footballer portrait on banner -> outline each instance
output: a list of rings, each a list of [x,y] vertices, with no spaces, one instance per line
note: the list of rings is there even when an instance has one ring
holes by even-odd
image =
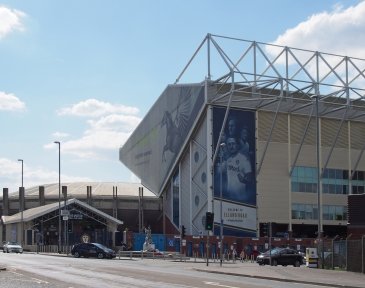
[[[226,123],[222,131],[222,126],[226,109],[222,108],[214,107],[213,112],[213,138],[214,147],[219,147],[218,155],[215,163],[214,176],[214,196],[220,198],[221,193],[223,199],[244,204],[256,206],[256,190],[255,167],[255,116],[254,112],[234,109],[230,109]],[[218,141],[221,130],[222,132],[220,143]]]

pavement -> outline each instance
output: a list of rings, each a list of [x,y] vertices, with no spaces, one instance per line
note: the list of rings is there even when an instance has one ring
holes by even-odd
[[[311,285],[317,285],[327,287],[358,288],[365,288],[365,274],[338,270],[330,270],[314,268],[309,268],[304,265],[300,267],[285,266],[268,266],[270,265],[261,266],[256,263],[235,261],[235,263],[224,261],[221,267],[219,261],[207,264],[202,262],[198,265],[194,264],[192,268],[197,271],[201,271],[211,273],[245,277],[256,278],[286,282],[299,283]]]
[[[238,260],[234,261],[224,261],[221,266],[219,260],[214,261],[210,259],[207,266],[206,259],[198,258],[186,258],[179,261],[179,256],[173,259],[169,258],[165,258],[166,261],[174,261],[177,265],[181,265],[186,269],[191,269],[197,271],[218,274],[232,275],[232,276],[256,278],[285,282],[298,283],[328,287],[355,288],[365,288],[365,274],[345,271],[341,270],[330,270],[315,268],[310,268],[304,265],[300,267],[286,266],[272,266],[266,265],[260,266],[255,262],[247,261],[241,262]],[[164,261],[164,260],[157,258],[152,261]],[[122,259],[132,259],[129,257],[123,257]],[[141,258],[132,258],[136,261]]]
[[[197,271],[209,273],[230,275],[234,276],[255,278],[286,282],[298,283],[328,287],[355,288],[365,288],[365,274],[345,271],[341,270],[331,270],[315,268],[310,268],[303,265],[301,267],[283,266],[273,266],[265,265],[261,266],[254,262],[248,261],[241,262],[238,260],[234,262],[232,261],[224,261],[221,266],[219,260],[214,261],[210,259],[207,266],[206,259],[201,259],[187,258],[184,260],[164,258],[166,259],[157,258],[153,259],[149,258],[151,261],[173,261],[176,265],[180,265],[187,269],[191,269]],[[52,253],[40,253],[38,254],[62,257],[72,257],[71,255]],[[126,257],[118,258],[118,255],[116,260],[131,260],[131,257]],[[138,260],[143,261],[148,258],[133,258],[133,260]]]

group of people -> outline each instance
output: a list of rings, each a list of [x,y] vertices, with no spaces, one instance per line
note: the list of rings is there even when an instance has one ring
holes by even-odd
[[[243,248],[240,254],[240,262],[242,262],[249,261],[254,262],[256,257],[255,258],[255,253],[250,253],[252,254],[245,253],[245,251]]]
[[[256,250],[251,253],[246,253],[244,249],[243,248],[239,255],[238,254],[237,256],[237,252],[235,248],[233,248],[232,251],[232,261],[235,262],[238,257],[239,256],[240,262],[244,262],[249,261],[254,262],[258,254],[258,253]],[[230,258],[230,252],[227,248],[226,254],[225,252],[227,260],[231,259]]]

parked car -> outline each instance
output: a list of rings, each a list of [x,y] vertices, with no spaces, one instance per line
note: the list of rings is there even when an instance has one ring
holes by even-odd
[[[328,252],[324,252],[324,259],[323,261],[325,268],[332,268],[334,267],[345,268],[346,266],[346,260],[345,256],[337,253]],[[322,256],[321,254],[320,257]],[[333,256],[333,260],[332,258]],[[333,264],[333,267],[332,266]]]
[[[81,243],[73,245],[71,252],[72,255],[77,258],[82,257],[96,257],[100,259],[105,258],[109,258],[111,259],[116,257],[116,255],[115,251],[101,244],[97,243]]]
[[[270,264],[270,257],[271,259],[271,265],[275,266],[280,265],[286,266],[288,265],[292,265],[296,267],[299,267],[304,264],[303,256],[300,254],[295,250],[287,248],[275,248],[270,251],[271,250],[269,250],[257,256],[256,262],[260,265]]]
[[[14,241],[8,241],[10,242],[6,242],[3,246],[3,253],[13,253],[11,252],[18,253],[23,253],[23,249],[21,245],[18,243]]]

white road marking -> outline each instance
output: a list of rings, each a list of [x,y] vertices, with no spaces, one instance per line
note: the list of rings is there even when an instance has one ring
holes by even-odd
[[[210,282],[204,281],[204,284],[209,285],[221,287],[230,288],[238,288],[240,287],[233,286],[223,285],[218,282]]]
[[[35,281],[39,284],[48,284],[49,282],[39,279],[35,278],[30,278]]]
[[[39,279],[31,277],[30,279],[33,280],[30,282],[36,282],[38,284],[49,284],[49,282]],[[25,277],[25,275],[24,274],[13,271],[9,271],[9,272],[19,276]],[[25,279],[23,279],[23,281],[28,281]]]

